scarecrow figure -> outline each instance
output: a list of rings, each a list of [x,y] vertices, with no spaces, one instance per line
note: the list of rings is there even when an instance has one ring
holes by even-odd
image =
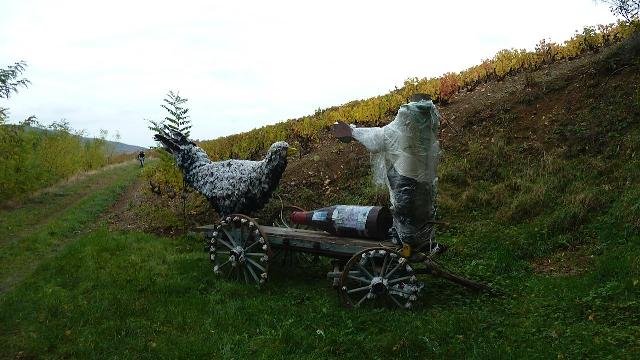
[[[392,240],[406,248],[434,253],[444,251],[445,247],[435,242],[434,222],[437,209],[436,203],[438,179],[436,173],[440,152],[439,142],[437,137],[440,123],[440,114],[428,95],[418,94],[412,96],[409,102],[401,106],[394,120],[385,127],[360,128],[340,122],[333,125],[332,133],[343,141],[357,140],[370,151],[375,184],[388,187],[393,217]]]

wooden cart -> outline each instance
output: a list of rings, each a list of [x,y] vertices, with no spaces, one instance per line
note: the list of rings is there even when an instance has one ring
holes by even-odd
[[[418,274],[428,274],[446,279],[476,290],[488,290],[488,286],[454,274],[442,268],[430,254],[415,253],[409,258],[403,256],[402,248],[392,242],[334,236],[322,231],[294,228],[285,221],[274,223],[278,226],[262,226],[255,220],[239,213],[223,218],[218,224],[199,227],[198,230],[204,233],[206,247],[215,273],[224,277],[260,286],[266,282],[269,276],[269,268],[277,257],[284,259],[301,254],[333,258],[333,270],[327,274],[337,290],[344,305],[350,307],[358,307],[366,304],[378,305],[385,304],[410,309],[417,299],[424,284],[417,279]],[[302,210],[295,207],[287,207],[291,210]],[[281,215],[280,219],[288,218]]]

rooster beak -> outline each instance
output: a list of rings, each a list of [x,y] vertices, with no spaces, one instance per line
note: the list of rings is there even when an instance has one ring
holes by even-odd
[[[154,135],[154,139],[162,144],[166,150],[172,153],[179,151],[180,147],[176,144],[170,139],[162,135],[158,134]]]
[[[295,148],[291,146],[290,145],[287,149],[287,153],[286,151],[287,156],[293,155],[297,154],[298,150]]]

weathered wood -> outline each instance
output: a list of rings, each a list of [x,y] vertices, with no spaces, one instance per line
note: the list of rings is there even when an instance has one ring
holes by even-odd
[[[474,290],[488,292],[495,292],[492,288],[486,284],[474,281],[461,276],[450,272],[445,269],[433,260],[430,259],[424,262],[424,263],[429,273],[434,276],[439,277]]]
[[[344,244],[348,243],[360,246],[366,247],[383,246],[396,247],[392,242],[369,239],[341,237],[333,235],[323,231],[300,229],[275,227],[267,226],[260,226],[261,230],[270,237],[286,238],[291,239],[304,239],[308,241],[328,242],[338,244]]]
[[[291,251],[315,254],[343,260],[347,260],[364,250],[377,247],[382,247],[399,250],[398,246],[389,241],[383,241],[355,238],[339,237],[322,231],[268,226],[259,226],[261,232],[268,241],[272,249],[287,249]],[[415,254],[423,256],[412,259],[414,263],[424,264],[425,268],[416,269],[416,273],[433,275],[475,290],[496,293],[497,291],[486,284],[468,279],[449,271],[425,254]],[[217,225],[207,225],[196,228],[196,231],[203,232],[206,238],[212,237]]]
[[[321,231],[263,226],[261,226],[261,230],[266,234],[270,243],[273,248],[287,248],[296,251],[317,254],[330,257],[341,258],[347,258],[364,249],[377,246],[396,247],[393,243],[386,241],[381,241],[352,238],[340,237]]]
[[[209,231],[213,231],[214,230],[216,225],[210,224],[212,225],[206,225],[200,226],[195,228],[194,231],[199,232],[205,233]]]
[[[383,241],[341,237],[336,236],[322,231],[275,227],[269,226],[260,226],[260,230],[266,235],[271,247],[275,249],[282,248],[308,253],[317,254],[330,257],[343,258],[349,258],[354,254],[367,248],[382,246],[393,248],[398,246],[388,241]],[[205,237],[209,237],[211,233],[215,230],[215,225],[207,225],[196,228],[196,231],[204,232]]]

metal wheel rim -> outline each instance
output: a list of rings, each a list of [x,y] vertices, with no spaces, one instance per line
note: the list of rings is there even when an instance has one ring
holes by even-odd
[[[411,308],[417,299],[423,285],[418,282],[414,270],[407,260],[400,255],[397,250],[384,247],[376,247],[366,249],[357,253],[348,261],[343,270],[340,278],[339,291],[342,302],[346,307],[362,307],[368,305],[377,305],[381,303],[405,309]]]
[[[256,221],[248,216],[240,214],[232,214],[221,220],[217,226],[210,241],[209,256],[215,273],[226,278],[259,286],[263,285],[268,278],[269,266],[271,255],[271,249],[267,238]]]

